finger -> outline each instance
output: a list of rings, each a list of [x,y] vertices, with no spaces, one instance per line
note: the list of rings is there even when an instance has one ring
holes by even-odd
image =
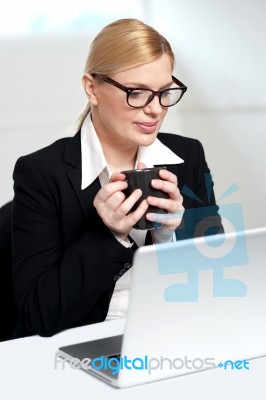
[[[120,181],[124,181],[126,178],[127,177],[123,174],[118,172],[116,172],[112,174],[110,180],[110,182]]]
[[[148,204],[145,198],[140,204],[136,210],[131,213],[126,217],[127,219],[127,223],[131,226],[133,227],[140,219],[146,212],[148,208]]]
[[[149,205],[157,207],[161,209],[164,209],[171,213],[175,213],[175,212],[183,209],[183,199],[181,195],[175,199],[164,199],[162,198],[149,196],[146,201],[150,204]]]
[[[103,203],[104,206],[106,210],[109,210],[109,212],[115,212],[121,205],[125,199],[125,195],[122,191],[118,191],[114,193],[105,201],[107,202]]]
[[[137,165],[137,169],[142,169],[146,168],[146,165],[144,163],[140,162],[138,162]]]
[[[174,213],[165,214],[147,213],[146,217],[149,221],[153,222],[155,228],[158,227],[162,227],[163,229],[170,230],[174,230],[181,224],[182,218],[184,211],[179,211],[179,212],[172,214]]]
[[[176,183],[174,183],[169,181],[165,181],[160,179],[153,179],[151,182],[152,187],[158,190],[161,190],[165,192],[172,198],[177,200],[181,195]]]
[[[177,187],[177,176],[168,170],[166,169],[162,169],[160,170],[159,171],[159,177],[164,180],[166,180],[170,182],[175,183]]]
[[[184,208],[183,210],[177,211],[174,213],[169,213],[165,214],[161,213],[147,213],[146,217],[148,220],[164,224],[165,223],[171,223],[176,220],[182,219],[184,212]]]
[[[126,189],[127,187],[127,182],[123,181],[115,181],[117,182],[113,182],[109,183],[100,189],[95,198],[95,201],[98,202],[104,202],[114,193],[118,191],[122,191]]]
[[[126,215],[130,212],[132,208],[142,195],[142,191],[139,189],[135,189],[130,195],[121,205],[116,211],[116,218],[119,219],[123,218]]]

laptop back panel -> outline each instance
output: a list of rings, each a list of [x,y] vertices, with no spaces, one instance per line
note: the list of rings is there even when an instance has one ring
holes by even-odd
[[[266,252],[266,228],[249,231],[183,241],[169,244],[142,247],[136,252],[126,327],[122,345],[121,361],[117,384],[120,387],[125,387],[212,368],[218,365],[234,368],[233,360],[245,360],[266,354],[266,270],[265,266]]]

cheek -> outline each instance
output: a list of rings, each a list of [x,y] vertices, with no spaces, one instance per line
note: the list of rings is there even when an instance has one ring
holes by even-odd
[[[99,101],[98,105],[99,109],[99,113],[102,115],[111,119],[119,117],[118,116],[123,119],[123,117],[127,114],[127,110],[126,106],[123,101],[124,99],[119,97],[118,99],[114,96],[110,96],[109,92],[105,97],[103,95]]]
[[[128,125],[127,126],[131,124],[138,118],[139,110],[134,109],[126,105],[122,102],[118,103],[114,103],[108,106],[107,111],[109,116],[114,122],[114,118],[115,120],[119,126],[120,123],[121,127],[124,125]]]
[[[164,108],[162,113],[162,117],[164,118],[168,112],[169,110],[169,108]]]
[[[168,112],[168,108],[164,109],[163,110],[161,115],[161,119],[160,124],[161,125],[164,119]]]
[[[109,130],[117,133],[118,134],[123,136],[125,132],[129,132],[129,131],[133,125],[134,120],[136,119],[136,110],[129,108],[122,104],[118,102],[108,102],[110,101],[101,104],[101,105],[98,109],[100,119],[106,130]]]

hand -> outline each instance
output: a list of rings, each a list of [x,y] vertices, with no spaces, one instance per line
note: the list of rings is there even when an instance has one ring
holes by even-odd
[[[131,212],[130,211],[134,205],[141,196],[142,192],[140,189],[136,189],[126,200],[123,190],[127,188],[127,182],[125,182],[125,175],[120,173],[113,173],[110,182],[101,188],[94,199],[94,206],[106,226],[122,239],[125,240],[133,227],[139,220],[147,210],[148,204],[146,200],[143,200],[139,206],[135,211]],[[142,164],[138,164],[137,168],[142,167]]]
[[[161,179],[154,179],[152,182],[152,186],[156,189],[162,190],[168,194],[169,199],[165,199],[149,196],[147,199],[148,204],[154,206],[167,210],[169,214],[163,214],[149,213],[145,216],[148,220],[159,224],[163,230],[174,231],[181,223],[182,218],[184,211],[183,203],[183,199],[178,188],[177,178],[174,174],[167,170],[163,169],[159,171],[159,175]]]

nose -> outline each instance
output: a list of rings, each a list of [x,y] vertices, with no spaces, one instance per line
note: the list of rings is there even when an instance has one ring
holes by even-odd
[[[144,112],[147,113],[154,114],[158,115],[162,113],[163,109],[163,108],[160,103],[159,99],[159,95],[157,94],[156,94],[150,103],[147,104],[144,108]]]

